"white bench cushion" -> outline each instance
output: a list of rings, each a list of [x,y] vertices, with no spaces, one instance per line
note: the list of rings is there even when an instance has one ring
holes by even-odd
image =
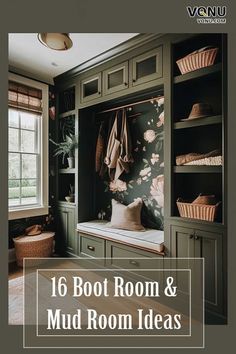
[[[133,246],[141,247],[151,251],[162,252],[164,249],[164,231],[152,229],[147,229],[144,231],[130,231],[113,228],[109,227],[108,222],[103,220],[93,220],[93,221],[78,223],[77,226],[77,231],[87,234],[100,237],[111,240],[124,243]]]

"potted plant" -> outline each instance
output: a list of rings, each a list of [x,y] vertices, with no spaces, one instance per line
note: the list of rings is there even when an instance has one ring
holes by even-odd
[[[62,155],[62,162],[64,165],[66,156],[67,158],[69,168],[74,168],[74,151],[78,146],[78,141],[76,136],[68,136],[68,134],[65,138],[65,141],[58,143],[54,142],[51,138],[50,140],[53,144],[57,146],[57,147],[54,152],[54,156],[57,156]]]

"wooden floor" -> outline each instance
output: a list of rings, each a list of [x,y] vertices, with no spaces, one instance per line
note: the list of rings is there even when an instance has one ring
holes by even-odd
[[[11,262],[13,263],[9,263],[9,275],[8,279],[10,280],[18,277],[23,276],[23,268],[17,266],[16,262]]]

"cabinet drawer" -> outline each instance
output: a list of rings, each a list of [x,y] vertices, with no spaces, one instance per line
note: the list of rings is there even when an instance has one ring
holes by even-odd
[[[105,242],[103,239],[97,238],[87,235],[79,233],[79,255],[82,256],[87,256],[95,258],[96,257],[104,257],[105,255],[105,251],[104,253],[105,247]]]
[[[147,268],[147,265],[145,263],[145,259],[139,259],[137,258],[146,258],[146,259],[153,258],[158,258],[159,265],[160,263],[160,259],[164,259],[163,258],[162,256],[157,254],[136,249],[132,247],[126,246],[118,243],[112,242],[107,241],[106,246],[106,254],[109,262],[111,266],[128,269],[138,269]],[[116,258],[121,258],[119,259]]]

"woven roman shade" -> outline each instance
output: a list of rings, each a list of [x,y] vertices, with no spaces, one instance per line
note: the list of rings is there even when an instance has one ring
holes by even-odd
[[[16,108],[33,112],[37,113],[41,113],[42,111],[42,91],[25,85],[20,84],[16,82],[11,81],[9,82],[8,95],[8,103],[10,107]]]

